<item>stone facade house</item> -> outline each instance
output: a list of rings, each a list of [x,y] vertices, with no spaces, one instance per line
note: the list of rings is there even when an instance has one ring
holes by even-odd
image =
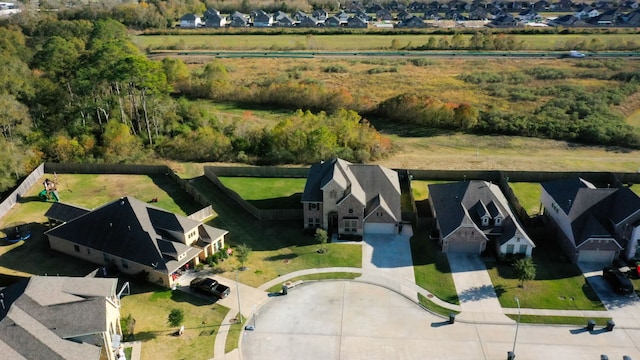
[[[304,229],[311,230],[320,227],[346,238],[361,238],[366,234],[391,234],[398,233],[401,220],[400,186],[397,172],[378,165],[353,164],[341,159],[334,158],[328,161],[314,164],[310,169],[302,199],[304,218]]]

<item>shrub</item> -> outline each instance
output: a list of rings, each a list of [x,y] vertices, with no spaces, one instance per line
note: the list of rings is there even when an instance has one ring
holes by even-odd
[[[323,72],[328,73],[348,73],[348,70],[345,66],[341,65],[331,65],[324,68],[323,67]]]

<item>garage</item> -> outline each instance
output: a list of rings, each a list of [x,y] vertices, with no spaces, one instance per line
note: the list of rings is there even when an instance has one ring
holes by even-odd
[[[396,233],[396,223],[365,223],[364,232],[366,234],[392,234]]]
[[[456,239],[448,241],[447,253],[465,253],[480,254],[484,247],[483,248],[484,241],[480,240],[471,240],[471,241],[463,239]]]
[[[611,263],[616,255],[616,251],[610,250],[580,250],[578,257],[578,262],[590,262],[607,263]]]

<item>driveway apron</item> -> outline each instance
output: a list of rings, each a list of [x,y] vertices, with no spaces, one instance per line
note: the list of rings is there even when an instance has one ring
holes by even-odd
[[[447,255],[452,273],[453,278],[460,302],[462,313],[458,315],[461,320],[465,320],[477,322],[508,323],[514,322],[504,315],[500,304],[485,265],[479,255],[474,254],[451,253]]]
[[[358,280],[377,284],[386,287],[407,296],[412,300],[417,301],[417,291],[415,291],[415,278],[409,238],[410,239],[412,232],[410,227],[406,226],[402,234],[368,234],[364,237],[362,253],[362,276]]]
[[[602,269],[609,264],[597,263],[577,263],[587,281],[594,290],[608,311],[614,322],[617,326],[628,328],[640,329],[640,299],[636,293],[628,295],[621,295],[614,292],[606,281],[602,276]]]

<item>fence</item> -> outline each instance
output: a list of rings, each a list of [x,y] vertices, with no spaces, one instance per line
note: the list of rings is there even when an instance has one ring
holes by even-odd
[[[7,213],[34,184],[44,175],[45,171],[45,164],[40,164],[37,168],[30,173],[21,183],[0,205],[0,218],[4,217]]]
[[[210,206],[209,201],[193,186],[186,180],[181,178],[170,169],[167,166],[167,170],[170,178],[178,184],[182,190],[188,193],[199,205],[204,206]]]
[[[208,206],[196,212],[189,215],[188,218],[196,221],[201,222],[206,219],[214,215],[214,213],[213,209],[211,205]]]
[[[217,176],[230,177],[258,177],[281,178],[291,177],[294,178],[305,178],[308,176],[309,168],[301,168],[279,167],[272,166],[254,167],[241,166],[235,167],[213,166],[205,166],[205,170],[209,168],[211,172]]]
[[[255,167],[224,167],[204,166],[204,175],[219,189],[238,205],[252,216],[259,220],[299,220],[303,219],[302,205],[299,209],[259,209],[245,200],[234,191],[228,188],[219,180],[218,176],[273,177],[280,173],[288,175],[281,177],[300,177],[303,173],[305,178],[309,169],[289,168],[279,168],[283,171],[279,171],[274,167],[265,167],[264,171],[260,171],[261,168]],[[233,172],[232,169],[237,169],[237,172]]]
[[[158,174],[169,174],[173,172],[167,165],[143,165],[121,164],[92,164],[70,163],[45,163],[45,173],[69,173],[92,174],[137,174],[141,175]]]

